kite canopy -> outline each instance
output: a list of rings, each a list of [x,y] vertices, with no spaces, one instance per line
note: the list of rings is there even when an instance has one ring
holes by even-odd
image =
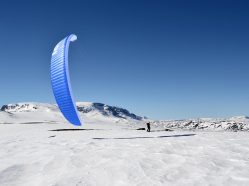
[[[52,54],[51,63],[51,82],[54,95],[59,108],[64,116],[71,124],[75,125],[80,126],[81,124],[77,110],[74,100],[71,87],[69,74],[68,63],[68,54],[69,46],[70,42],[77,40],[77,36],[73,34],[71,34],[59,42],[55,47]]]

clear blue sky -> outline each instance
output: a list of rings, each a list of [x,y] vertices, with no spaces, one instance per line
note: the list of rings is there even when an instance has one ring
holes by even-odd
[[[56,43],[69,34],[73,33],[78,36],[78,40],[70,45],[70,71],[74,95],[77,101],[85,101],[100,102],[123,107],[137,114],[144,115],[156,119],[176,119],[198,117],[227,117],[237,115],[249,115],[249,1],[234,0],[218,1],[207,0],[143,1],[128,0],[120,1],[96,1],[92,0],[84,1],[10,1],[1,1],[0,10],[0,33],[1,37],[0,54],[0,104],[30,101],[55,103],[51,89],[49,69],[51,53]]]

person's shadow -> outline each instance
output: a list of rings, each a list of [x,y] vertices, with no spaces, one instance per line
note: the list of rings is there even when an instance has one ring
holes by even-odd
[[[180,135],[167,135],[161,136],[147,137],[148,136],[140,137],[124,137],[108,138],[93,138],[91,139],[102,140],[117,139],[119,140],[122,139],[120,140],[125,139],[142,139],[157,138],[164,138],[179,137],[188,137],[197,135],[195,134],[182,134]]]

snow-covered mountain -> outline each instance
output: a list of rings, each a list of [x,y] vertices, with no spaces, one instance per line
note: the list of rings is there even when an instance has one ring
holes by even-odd
[[[65,123],[66,121],[63,117],[61,113],[58,109],[57,105],[53,104],[41,103],[27,102],[29,103],[22,103],[2,105],[0,113],[0,124],[4,124],[19,123],[23,124],[42,123]],[[154,120],[150,120],[152,123],[152,127],[162,130],[166,129],[181,130],[193,130],[230,131],[249,131],[249,117],[245,116],[235,116],[237,117],[225,118],[202,118],[196,119],[174,120],[159,120],[161,121]],[[83,121],[90,123],[94,121],[102,121],[114,123],[126,123],[130,125],[143,124],[143,128],[145,122],[148,121],[147,118],[139,116],[130,112],[127,110],[119,107],[111,106],[102,103],[82,102],[77,102],[77,108]]]
[[[21,123],[42,122],[61,122],[65,121],[58,109],[57,105],[53,104],[41,103],[27,102],[29,103],[20,103],[3,105],[1,108],[0,117],[0,123]],[[145,118],[136,115],[132,113],[125,109],[119,107],[111,106],[102,103],[82,102],[77,102],[77,108],[80,114],[80,117],[84,118],[84,120],[103,120],[113,122],[126,122],[130,121],[137,122],[141,121]]]
[[[25,103],[21,103],[11,104],[3,105],[0,110],[2,111],[9,112],[27,112],[44,111],[48,112],[51,111],[58,111],[57,106],[53,104],[39,103],[32,102],[29,102]]]
[[[135,115],[127,110],[119,107],[111,106],[101,103],[82,102],[78,102],[77,104],[77,108],[79,112],[84,113],[91,113],[100,114],[104,116],[114,117],[118,118],[127,119],[142,120],[143,118],[143,117]]]

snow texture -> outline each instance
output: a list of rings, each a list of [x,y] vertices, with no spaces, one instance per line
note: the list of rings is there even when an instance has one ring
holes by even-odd
[[[223,130],[210,132],[196,127],[191,132],[193,123],[225,122],[226,127],[228,121],[247,122],[248,118],[244,117],[236,117],[224,120],[208,119],[191,120],[176,121],[172,124],[174,131],[164,131],[174,121],[154,121],[152,132],[148,133],[143,130],[136,130],[145,127],[146,120],[142,118],[132,117],[126,112],[114,109],[119,114],[114,114],[110,106],[90,103],[78,103],[79,114],[85,120],[85,124],[82,128],[69,125],[58,111],[56,105],[35,103],[20,103],[18,104],[6,105],[2,107],[0,114],[0,186],[7,186],[123,186],[162,186],[169,185],[178,186],[209,185],[218,186],[222,185],[231,186],[249,186],[249,180],[249,153],[248,132],[232,132]],[[181,129],[184,125],[189,126]]]

